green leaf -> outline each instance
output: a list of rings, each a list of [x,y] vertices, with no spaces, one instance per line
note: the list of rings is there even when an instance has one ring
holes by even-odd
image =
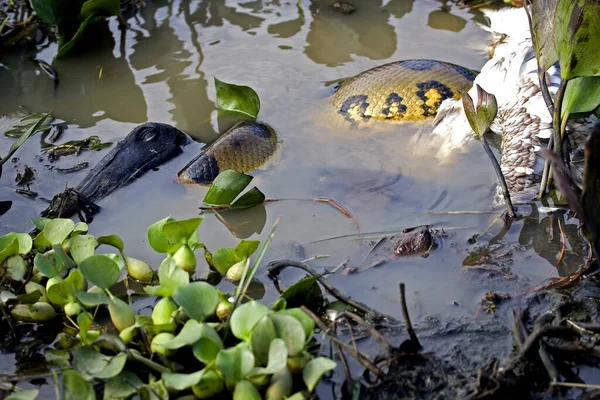
[[[235,309],[231,317],[230,325],[233,335],[240,340],[249,341],[252,330],[258,321],[264,316],[272,312],[268,307],[254,300],[241,305]]]
[[[101,379],[108,379],[116,376],[122,371],[128,356],[124,353],[121,353],[114,356],[108,356],[98,352],[91,347],[87,346],[83,346],[76,349],[73,353],[72,365],[75,370],[84,376],[88,376]]]
[[[555,16],[554,43],[560,64],[562,79],[568,79],[596,75],[600,75],[600,53],[597,48],[600,41],[600,3],[596,1],[582,0],[558,0]]]
[[[260,204],[263,204],[265,200],[265,196],[258,188],[254,187],[245,193],[231,205],[231,209],[239,209],[250,208]]]
[[[322,304],[322,292],[317,280],[318,280],[318,276],[309,276],[296,282],[286,289],[279,297],[285,299],[289,308],[299,307],[305,304],[309,309],[313,310]]]
[[[110,303],[110,299],[108,295],[102,292],[100,293],[93,293],[81,291],[77,291],[74,296],[81,302],[84,307],[94,307],[100,305],[106,305]]]
[[[258,321],[252,330],[250,340],[252,350],[260,365],[264,365],[267,363],[270,346],[271,341],[277,338],[283,339],[289,354],[292,357],[298,354],[304,349],[306,338],[304,327],[297,319],[289,315],[277,313],[272,313],[264,316]]]
[[[93,318],[91,314],[87,312],[83,312],[77,315],[77,324],[80,331],[80,335],[82,343],[86,345],[90,345],[94,340],[90,338],[88,341],[88,333],[91,327],[93,322]]]
[[[63,266],[56,258],[53,249],[43,254],[41,253],[36,254],[34,261],[34,265],[45,277],[52,278],[58,275],[62,270]]]
[[[195,344],[201,336],[200,328],[201,324],[197,321],[193,319],[189,319],[185,324],[179,333],[174,338],[167,342],[161,343],[164,348],[172,350],[178,349],[185,346]]]
[[[583,114],[592,113],[600,104],[600,76],[594,76],[590,77],[576,78],[568,81],[561,112],[563,117],[570,114]]]
[[[257,389],[252,383],[246,380],[242,380],[236,384],[234,391],[233,398],[235,400],[263,400]]]
[[[36,399],[39,393],[39,390],[35,389],[31,389],[29,390],[22,390],[18,392],[14,392],[3,399],[5,400],[32,400]]]
[[[25,133],[19,137],[19,139],[13,143],[9,150],[8,154],[0,161],[0,167],[9,160],[12,156],[23,144],[27,139],[35,134],[42,125],[46,119],[50,114],[45,114]]]
[[[104,255],[93,255],[88,257],[79,263],[79,268],[81,272],[85,277],[87,279],[95,285],[103,289],[107,289],[114,285],[118,280],[120,276],[120,271],[117,263],[110,258]]]
[[[66,42],[63,38],[60,42],[59,48],[55,56],[55,59],[59,59],[71,51],[83,36],[83,33],[88,24],[101,20],[103,18],[95,15],[89,15],[79,26],[77,30],[73,36]],[[61,34],[61,40],[63,37]]]
[[[194,373],[187,374],[175,373],[162,373],[162,379],[167,387],[174,390],[181,391],[190,388],[198,383],[204,374],[206,370],[203,369]]]
[[[148,227],[147,232],[148,241],[150,245],[156,252],[161,253],[172,253],[178,249],[182,245],[179,243],[174,243],[169,241],[165,236],[162,230],[164,225],[175,220],[169,216],[165,218],[154,223]]]
[[[315,327],[315,322],[300,308],[290,308],[284,310],[278,311],[278,314],[290,315],[297,319],[302,325],[304,329],[305,333],[307,339],[312,337]]]
[[[216,395],[223,391],[225,385],[223,379],[213,370],[208,370],[204,369],[203,371],[206,371],[202,375],[198,383],[192,387],[192,391],[196,397],[202,399],[211,398]]]
[[[43,230],[45,227],[45,225],[51,221],[52,221],[52,219],[46,218],[42,218],[38,219],[30,219],[31,221],[38,230],[43,231]]]
[[[5,268],[6,277],[14,281],[23,282],[29,270],[29,266],[23,258],[23,257],[17,254],[11,256],[6,259]]]
[[[231,248],[220,248],[213,253],[212,260],[213,264],[215,268],[221,275],[225,275],[227,271],[231,266],[237,262],[236,258],[235,249]]]
[[[554,18],[558,0],[536,0],[530,5],[531,9],[531,31],[534,48],[538,59],[542,68],[547,69],[551,67],[558,59],[554,46],[554,38],[553,34],[554,28]]]
[[[271,341],[269,349],[268,358],[268,363],[266,368],[256,368],[252,371],[252,375],[270,375],[275,373],[283,368],[287,367],[287,361],[288,355],[286,345],[282,339],[276,338]]]
[[[73,234],[77,234],[84,233],[88,232],[89,228],[88,224],[87,224],[83,222],[77,222],[74,227],[73,232]]]
[[[215,179],[207,192],[203,201],[206,205],[215,206],[228,205],[246,188],[253,178],[250,176],[231,170],[227,170],[221,172]]]
[[[39,242],[37,242],[39,235],[34,241],[36,248],[43,250],[52,245],[57,244],[62,244],[65,239],[70,235],[73,230],[75,225],[73,221],[69,219],[56,218],[52,220],[46,224],[43,230],[40,235],[44,238]],[[43,246],[44,244],[47,247],[39,247],[38,243]]]
[[[193,282],[177,288],[173,294],[173,300],[179,304],[190,318],[201,321],[214,314],[219,301],[218,295],[216,289],[211,285],[205,282]]]
[[[39,289],[29,293],[19,295],[15,298],[20,302],[26,304],[35,304],[42,297],[42,293]]]
[[[107,381],[104,386],[104,400],[124,400],[128,399],[137,392],[138,389],[143,386],[143,383],[138,376],[131,372],[127,371],[123,371]]]
[[[83,278],[80,271],[77,269],[73,269],[67,278],[55,283],[47,288],[47,295],[49,300],[54,304],[61,306],[75,300],[75,293],[76,289],[82,290],[79,286]]]
[[[96,400],[95,392],[92,385],[76,371],[68,368],[67,370],[63,370],[62,374],[64,393],[62,399],[67,400]]]
[[[235,249],[235,253],[239,260],[245,258],[249,258],[257,249],[261,241],[255,240],[243,240],[238,243]]]
[[[16,233],[12,232],[7,234],[0,236],[0,249],[4,249],[8,246],[12,244],[13,240],[16,239],[18,245],[16,254],[27,254],[31,251],[33,244],[32,238],[29,234],[23,233]],[[4,260],[0,259],[0,262]]]
[[[224,347],[221,339],[217,332],[209,325],[205,323],[201,323],[199,329],[200,337],[193,347],[193,354],[197,359],[205,364],[207,364],[215,359],[219,352]]]
[[[93,235],[86,234],[84,235],[77,235],[69,239],[70,245],[70,253],[74,261],[78,264],[82,261],[91,256],[94,255],[96,244],[96,240]]]
[[[19,246],[18,241],[16,237],[11,237],[13,238],[7,238],[4,242],[6,243],[0,243],[0,247],[1,246],[3,245],[2,250],[0,252],[0,262],[4,262],[7,258],[12,256],[18,254],[19,250]]]
[[[203,219],[204,218],[190,218],[190,219],[175,221],[170,221],[166,223],[162,226],[162,233],[163,235],[169,243],[176,243],[187,244],[187,242],[198,228]]]
[[[60,244],[54,244],[53,243],[52,248],[54,252],[54,256],[58,261],[58,263],[62,264],[64,268],[69,269],[73,268],[77,265],[76,264],[65,252]]]
[[[178,288],[188,284],[190,278],[187,272],[177,266],[172,257],[167,257],[161,264],[158,271],[160,285],[156,286],[145,286],[144,291],[153,296],[170,297]]]
[[[124,248],[124,244],[122,239],[117,235],[113,234],[110,235],[97,237],[98,243],[99,245],[104,244],[112,246],[116,248],[121,252],[123,252]]]
[[[135,312],[130,305],[117,297],[113,297],[109,303],[108,308],[111,320],[116,329],[120,332],[136,323],[136,316]]]
[[[327,372],[336,368],[336,363],[332,360],[327,358],[321,357],[317,357],[312,360],[307,364],[303,370],[302,375],[305,384],[311,393],[313,391],[323,375]]]
[[[221,350],[216,358],[216,364],[219,369],[225,378],[235,383],[238,382],[251,372],[255,365],[255,358],[252,352],[246,347],[245,343],[242,342],[235,347]]]
[[[251,88],[247,86],[242,86],[226,83],[221,81],[215,77],[214,79],[216,90],[217,103],[216,104],[217,108],[221,110],[238,112],[254,118],[256,118],[260,110],[260,100],[256,92]]]
[[[107,16],[116,16],[121,14],[120,5],[120,0],[87,0],[83,5],[81,9],[80,15],[84,18],[94,15]]]

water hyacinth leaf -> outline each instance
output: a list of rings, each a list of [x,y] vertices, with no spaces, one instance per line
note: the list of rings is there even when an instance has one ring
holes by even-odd
[[[243,240],[238,243],[235,249],[235,253],[238,259],[249,258],[257,249],[261,241],[255,240]]]
[[[25,292],[29,294],[29,293],[38,292],[40,293],[40,301],[45,302],[49,302],[45,286],[44,286],[33,281],[30,281],[25,284]]]
[[[56,317],[56,311],[50,304],[42,302],[38,302],[33,304],[19,304],[14,307],[11,311],[12,317],[19,321],[30,322],[42,322],[51,320]]]
[[[219,352],[224,347],[221,339],[216,331],[209,325],[205,323],[202,323],[199,329],[200,333],[200,337],[193,347],[193,354],[198,360],[206,364],[216,359]]]
[[[51,250],[43,254],[39,253],[35,255],[34,261],[34,265],[45,277],[52,278],[59,274],[62,270],[62,264],[59,264],[57,260],[54,256],[54,251]]]
[[[198,228],[203,219],[204,218],[191,218],[186,220],[174,221],[169,221],[165,223],[162,227],[162,233],[165,238],[171,243],[177,243],[186,244],[193,234]]]
[[[34,240],[35,247],[39,250],[45,250],[49,248],[54,244],[61,244],[72,232],[75,224],[72,220],[68,219],[57,218],[52,220],[45,224],[44,229],[38,234]]]
[[[563,117],[569,114],[583,114],[592,113],[600,104],[600,76],[593,76],[589,77],[574,78],[568,82],[564,98],[562,105],[561,114]]]
[[[71,368],[70,361],[70,352],[67,350],[59,350],[47,348],[44,351],[44,358],[49,366],[62,369]]]
[[[317,311],[322,302],[322,292],[317,280],[318,280],[318,276],[309,276],[296,282],[286,289],[279,297],[286,300],[288,307],[292,308],[306,305],[309,309]]]
[[[212,256],[212,260],[213,264],[216,269],[221,275],[225,275],[230,267],[237,262],[235,249],[231,248],[220,248],[214,252]]]
[[[42,296],[42,295],[41,291],[37,290],[34,291],[29,293],[18,295],[16,298],[16,300],[22,303],[27,304],[33,304],[37,302]]]
[[[44,114],[35,124],[15,141],[10,148],[8,153],[0,162],[0,167],[9,160],[12,156],[24,143],[28,138],[35,134],[42,125],[46,119],[50,114]]]
[[[156,286],[145,286],[144,291],[149,294],[155,296],[170,297],[178,288],[188,284],[190,278],[187,272],[177,266],[171,257],[167,257],[161,264],[158,271],[160,285]]]
[[[139,389],[139,395],[142,400],[169,400],[170,398],[168,390],[162,379],[157,381],[151,381],[151,383],[146,384]]]
[[[174,390],[181,391],[190,388],[198,383],[204,374],[205,373],[205,369],[192,373],[188,374],[176,373],[162,373],[162,379],[167,387],[168,388]]]
[[[0,303],[5,305],[11,302],[16,302],[17,300],[17,295],[9,291],[4,290],[0,292]]]
[[[161,253],[172,253],[178,249],[180,245],[179,243],[173,243],[168,240],[164,235],[162,230],[164,225],[175,220],[169,216],[165,218],[154,223],[148,227],[147,232],[148,241],[150,245],[156,252]]]
[[[68,369],[62,371],[63,388],[64,392],[62,398],[66,400],[96,400],[96,395],[93,386],[83,377],[73,369]]]
[[[236,384],[233,395],[233,400],[262,400],[262,398],[256,387],[250,382],[246,380],[242,380]]]
[[[553,32],[555,11],[557,6],[558,0],[536,0],[530,4],[531,16],[531,32],[533,41],[533,45],[538,59],[542,68],[547,69],[551,67],[558,59],[554,46],[554,37]]]
[[[210,206],[219,206],[231,204],[236,197],[246,188],[253,178],[250,176],[231,170],[227,170],[221,172],[215,179],[211,185],[204,198],[203,202]]]
[[[289,356],[293,357],[298,354],[304,349],[306,338],[304,327],[297,319],[291,316],[278,313],[267,314],[257,322],[252,331],[250,339],[252,350],[260,365],[265,365],[268,361],[268,357],[271,341],[277,338],[284,339]]]
[[[249,340],[252,330],[258,321],[266,315],[272,312],[268,307],[254,300],[243,304],[236,308],[231,316],[230,325],[232,333],[237,338],[245,341]]]
[[[302,325],[304,329],[305,333],[307,339],[311,337],[314,331],[315,327],[315,323],[302,309],[298,308],[289,308],[284,310],[278,311],[278,314],[290,315],[297,319]]]
[[[39,390],[35,389],[31,389],[29,390],[22,390],[18,392],[14,392],[3,399],[5,400],[32,400],[36,399],[39,393]]]
[[[47,294],[48,298],[53,304],[61,306],[66,304],[74,300],[75,287],[72,282],[66,280],[66,279],[55,283],[47,288]]]
[[[64,24],[73,23],[77,18],[84,0],[32,0],[32,5],[34,9],[43,21],[51,25],[59,25],[59,27]]]
[[[91,344],[92,340],[88,340],[88,333],[91,327],[93,322],[93,318],[91,314],[87,312],[81,312],[77,317],[77,324],[79,328],[80,332],[79,333],[83,344]]]
[[[62,265],[64,268],[69,269],[74,268],[76,265],[72,258],[67,255],[60,244],[53,244],[52,247],[54,253],[54,257],[56,258],[58,263]]]
[[[0,252],[0,262],[4,262],[7,258],[12,256],[18,254],[19,248],[19,246],[18,241],[16,237],[6,238],[5,243],[1,243],[0,246],[4,244],[4,246]]]
[[[139,388],[143,386],[143,383],[139,377],[130,371],[122,371],[118,375],[108,380],[104,386],[104,400],[124,400],[128,399],[136,393]]]
[[[25,233],[16,233],[13,232],[0,236],[0,250],[5,248],[12,243],[15,238],[17,240],[18,248],[17,250],[19,254],[28,254],[31,250],[33,246],[33,241],[30,235]]]
[[[124,244],[122,239],[117,235],[113,234],[110,235],[102,236],[101,236],[97,238],[97,240],[99,245],[104,244],[112,246],[116,248],[121,252],[123,252],[124,248]]]
[[[245,193],[231,205],[231,209],[239,209],[250,208],[260,204],[263,204],[265,200],[265,195],[256,187],[254,187]]]
[[[101,305],[106,305],[110,303],[110,299],[108,295],[102,292],[100,293],[93,293],[81,291],[76,291],[75,296],[79,302],[81,302],[84,307],[93,307]]]
[[[216,364],[219,369],[225,378],[236,383],[243,379],[247,375],[251,372],[255,365],[255,358],[252,352],[246,347],[245,343],[241,343],[234,347],[221,350],[216,358]]]
[[[288,357],[286,345],[282,339],[276,338],[271,341],[269,349],[268,359],[268,363],[266,368],[255,368],[252,372],[252,374],[270,375],[275,373],[283,368],[287,367],[287,359]]]
[[[93,255],[85,259],[79,264],[79,268],[84,277],[97,286],[103,289],[108,289],[117,282],[120,276],[120,269],[116,262],[104,255]]]
[[[596,1],[584,0],[558,0],[554,22],[554,43],[560,64],[562,79],[568,79],[589,76],[600,75],[600,54],[597,47],[600,40],[600,3]]]
[[[190,318],[200,321],[204,320],[205,318],[214,314],[219,301],[218,295],[216,289],[211,285],[205,282],[193,282],[177,288],[173,294],[173,300],[179,304]]]
[[[320,380],[323,375],[327,372],[336,368],[337,364],[333,360],[323,357],[317,357],[309,362],[305,367],[302,372],[303,381],[311,393],[313,392],[316,386]]]
[[[127,349],[126,345],[124,343],[117,335],[109,333],[101,333],[98,337],[93,340],[93,346],[103,351],[110,353],[110,354],[125,353]]]
[[[296,392],[291,396],[286,398],[286,400],[306,400],[306,398],[303,392]]]
[[[116,329],[120,332],[136,323],[136,316],[135,312],[130,305],[116,297],[112,297],[110,304],[109,302],[108,308],[111,320]]]
[[[214,79],[216,90],[216,96],[217,100],[216,105],[219,110],[238,112],[253,118],[256,118],[260,110],[260,100],[256,92],[251,88],[247,86],[241,86],[221,81],[215,77]]]
[[[14,281],[24,281],[29,269],[29,267],[25,260],[19,254],[10,256],[6,260],[5,267],[5,271],[6,277]]]
[[[88,224],[87,224],[83,222],[77,222],[74,227],[73,230],[73,234],[77,234],[84,233],[88,232],[89,228]]]
[[[83,346],[76,349],[73,353],[72,365],[75,370],[84,376],[94,377],[100,379],[107,379],[117,376],[122,370],[128,357],[125,353],[121,353],[114,356],[108,356],[98,352],[89,346]]]
[[[31,221],[38,230],[42,231],[49,222],[53,220],[52,219],[46,218],[41,218],[39,219],[30,219]]]
[[[126,265],[128,273],[130,277],[144,283],[150,283],[154,276],[154,272],[150,266],[146,263],[144,261],[129,257],[126,256],[127,263]]]
[[[223,391],[225,384],[222,378],[213,370],[208,370],[204,369],[205,373],[201,377],[198,383],[192,387],[192,391],[197,398],[202,399],[211,398],[216,395]]]
[[[162,346],[167,349],[173,350],[178,349],[185,346],[194,344],[201,336],[200,328],[201,324],[197,321],[193,319],[191,319],[186,322],[184,326],[178,334],[178,335],[168,342],[162,343]]]
[[[69,239],[70,247],[70,254],[74,261],[78,264],[90,256],[94,255],[96,244],[96,240],[93,235],[86,234],[84,235],[77,235]]]

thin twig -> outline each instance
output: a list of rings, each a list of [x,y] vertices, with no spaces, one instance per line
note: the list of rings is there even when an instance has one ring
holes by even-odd
[[[399,284],[400,292],[400,297],[403,317],[404,319],[407,331],[411,340],[417,349],[421,349],[422,347],[415,332],[414,332],[409,315],[406,301],[405,290],[405,286],[404,282]]]
[[[350,312],[344,311],[336,314],[335,320],[342,318],[351,319],[365,328],[375,340],[385,347],[388,352],[392,352],[395,348],[373,327],[370,325],[363,319],[359,316]]]
[[[337,351],[343,367],[346,378],[346,384],[348,393],[352,393],[352,376],[346,358],[340,345],[336,343],[334,343],[334,347],[335,347]]]
[[[494,155],[487,140],[485,136],[482,138],[483,146],[489,158],[496,173],[501,188],[508,214],[511,219],[516,219],[516,214],[513,207],[509,192],[508,187],[501,169],[500,165]]]
[[[554,386],[560,386],[577,388],[594,389],[600,389],[600,385],[588,384],[577,383],[565,382],[552,382],[551,385]]]
[[[526,356],[537,347],[539,342],[542,338],[547,336],[552,337],[570,337],[577,336],[577,331],[569,327],[547,325],[539,328],[536,328],[526,340],[521,349],[521,354]]]

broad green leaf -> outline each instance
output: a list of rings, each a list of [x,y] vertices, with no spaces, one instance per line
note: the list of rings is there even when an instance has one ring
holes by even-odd
[[[77,235],[69,239],[70,247],[70,253],[74,261],[78,264],[87,258],[94,255],[96,244],[96,240],[93,235],[86,234],[84,235]]]
[[[217,101],[216,105],[218,109],[237,112],[256,118],[260,110],[260,100],[256,92],[251,88],[247,86],[241,86],[220,81],[220,80],[215,77],[214,79],[216,90]]]
[[[29,390],[22,390],[18,392],[14,392],[3,399],[5,400],[32,400],[36,399],[39,393],[39,390],[35,389],[31,389]]]
[[[83,5],[80,13],[83,18],[94,15],[109,16],[115,16],[121,14],[120,5],[120,0],[87,0]]]
[[[188,284],[190,278],[188,273],[182,269],[176,266],[175,262],[171,257],[167,257],[161,264],[158,271],[160,285],[156,286],[145,286],[144,291],[151,295],[157,296],[168,297],[172,296],[176,289]]]
[[[112,234],[111,235],[103,236],[98,237],[97,240],[99,245],[104,244],[112,246],[116,248],[121,252],[124,250],[124,245],[123,241],[118,235]]]
[[[225,385],[223,380],[216,372],[212,370],[208,370],[204,369],[205,373],[201,377],[197,384],[192,387],[192,391],[196,397],[201,399],[210,398],[218,394],[223,391]]]
[[[19,253],[19,245],[17,237],[8,237],[2,241],[5,243],[0,242],[0,248],[3,250],[0,250],[0,263],[3,262],[8,258]],[[4,237],[0,237],[1,241]]]
[[[246,347],[245,343],[241,343],[234,347],[221,350],[216,358],[216,364],[219,369],[225,378],[233,382],[238,382],[251,372],[255,365],[255,358],[252,352]]]
[[[63,24],[73,23],[78,19],[79,13],[84,0],[32,0],[32,4],[36,12],[45,23],[52,25],[57,25],[60,27],[65,25]]]
[[[200,329],[201,325],[197,320],[191,319],[186,322],[184,326],[178,334],[178,335],[168,342],[161,343],[164,348],[173,350],[178,349],[185,346],[194,344],[200,338],[201,334]]]
[[[89,228],[88,224],[87,224],[83,222],[77,222],[74,227],[73,232],[73,234],[77,234],[84,233],[88,232]]]
[[[321,357],[317,357],[312,360],[307,364],[303,370],[302,374],[303,380],[310,392],[313,391],[323,375],[327,372],[336,368],[336,363],[332,360],[327,358]]]
[[[7,304],[10,302],[16,302],[17,300],[17,295],[9,291],[4,290],[0,292],[0,302],[3,304]]]
[[[237,338],[245,341],[249,340],[252,330],[258,321],[264,316],[272,312],[268,307],[254,300],[243,304],[236,308],[231,316],[230,325],[233,335]]]
[[[108,306],[109,313],[113,324],[117,329],[120,332],[136,323],[136,316],[135,312],[130,305],[114,296]]]
[[[74,369],[82,375],[102,379],[107,379],[117,376],[122,370],[128,357],[125,353],[121,353],[114,356],[108,356],[101,353],[88,346],[83,346],[76,349],[73,353],[73,357],[72,364]]]
[[[531,13],[531,31],[534,50],[542,68],[547,69],[551,67],[558,59],[554,46],[554,19],[558,0],[537,0],[532,2],[530,7]]]
[[[64,369],[67,368],[71,368],[70,361],[70,351],[66,350],[49,349],[48,347],[44,349],[44,357],[49,367]]]
[[[254,187],[245,193],[231,205],[231,209],[239,209],[250,208],[260,204],[263,204],[265,200],[265,195],[258,188]]]
[[[170,242],[164,235],[162,230],[164,225],[175,220],[169,216],[161,220],[154,223],[148,227],[147,232],[148,242],[155,251],[159,253],[171,253],[171,254],[179,248],[181,244],[177,243]]]
[[[42,125],[46,119],[50,114],[44,114],[27,132],[22,135],[14,142],[10,148],[8,153],[0,162],[0,166],[7,162],[12,156],[23,144],[27,139],[35,134]]]
[[[278,314],[290,315],[297,319],[302,325],[304,329],[307,340],[312,337],[315,327],[315,322],[300,308],[289,308],[284,310],[278,311]]]
[[[67,255],[60,244],[54,244],[53,243],[52,248],[54,252],[54,257],[58,260],[56,261],[64,267],[64,268],[69,269],[74,268],[76,265],[72,258]]]
[[[224,347],[221,339],[217,332],[209,325],[205,323],[201,323],[199,329],[200,333],[200,337],[193,347],[193,353],[196,358],[205,364],[207,364],[215,359],[220,350]]]
[[[34,291],[29,293],[19,295],[15,298],[20,302],[26,304],[35,304],[42,296],[42,295],[41,291],[37,290]]]
[[[256,387],[250,382],[246,380],[242,380],[236,384],[233,395],[233,400],[262,400],[262,398]]]
[[[44,250],[55,244],[61,244],[70,235],[73,230],[75,225],[73,221],[69,219],[58,218],[52,220],[46,224],[44,228],[34,241],[37,249]]]
[[[148,283],[151,282],[154,276],[154,272],[150,266],[146,263],[144,261],[129,257],[126,256],[127,263],[126,265],[128,274],[132,278],[144,283]]]
[[[260,365],[267,365],[270,346],[271,341],[277,338],[283,339],[289,354],[292,357],[298,354],[304,349],[306,338],[304,327],[297,319],[291,316],[278,313],[272,313],[264,316],[258,321],[252,330],[250,340],[252,350]]]
[[[225,275],[227,271],[231,266],[237,262],[236,258],[235,249],[231,248],[220,248],[214,252],[212,256],[212,260],[213,264],[216,269],[221,275]]]
[[[188,374],[176,373],[162,373],[162,379],[167,387],[174,390],[181,391],[190,388],[198,383],[204,374],[206,370],[205,369],[192,373]]]
[[[319,276],[309,276],[296,282],[286,289],[279,297],[285,299],[287,303],[287,307],[292,308],[299,307],[305,304],[309,309],[313,310],[322,304],[322,291],[317,281]]]
[[[107,289],[114,285],[118,280],[120,276],[120,271],[118,265],[110,258],[104,255],[93,255],[88,257],[79,263],[79,268],[81,272],[85,277],[87,279],[95,285],[103,289]]]
[[[261,242],[257,240],[241,240],[235,248],[235,252],[238,259],[249,258],[255,252]]]
[[[55,283],[47,288],[47,296],[52,303],[58,305],[63,305],[75,300],[75,294],[76,290],[82,290],[81,285],[83,278],[80,271],[77,269],[73,269],[67,278]]]
[[[177,288],[173,294],[173,300],[179,304],[190,318],[201,321],[214,314],[219,301],[218,295],[216,289],[211,285],[205,282],[193,282]]]
[[[306,398],[303,392],[300,391],[295,393],[291,396],[286,398],[286,400],[306,400]]]
[[[594,111],[600,104],[600,76],[593,76],[589,77],[575,78],[568,82],[562,106],[562,116],[575,114],[590,113]]]
[[[122,371],[118,375],[108,380],[104,386],[104,400],[124,400],[128,399],[137,392],[138,389],[143,386],[143,383],[139,377],[130,371]]]
[[[83,312],[77,315],[77,324],[80,330],[79,334],[81,338],[82,343],[86,345],[90,345],[93,340],[88,340],[88,333],[91,327],[93,322],[93,318],[91,314],[87,312]]]
[[[556,9],[554,31],[554,42],[561,69],[561,78],[566,79],[596,75],[600,75],[600,53],[597,46],[600,41],[600,2],[587,0],[559,0]]]
[[[13,255],[7,258],[5,264],[5,269],[6,277],[14,281],[18,281],[23,282],[29,270],[29,266],[28,265],[21,255]]]
[[[93,293],[81,291],[77,291],[74,296],[81,302],[84,307],[94,307],[100,305],[106,305],[110,303],[110,299],[108,295],[103,292],[97,293]]]
[[[70,369],[62,371],[63,387],[64,392],[62,399],[67,400],[97,400],[93,386],[87,380],[74,370]]]
[[[198,228],[203,219],[204,218],[190,218],[190,219],[175,221],[170,221],[164,224],[162,228],[162,233],[165,238],[171,243],[177,243],[186,244],[189,239]]]
[[[30,219],[31,221],[34,225],[39,231],[43,231],[44,228],[46,224],[53,220],[52,219],[46,218],[41,218],[39,219]]]
[[[63,269],[63,265],[60,263],[58,261],[54,255],[54,251],[51,250],[43,254],[39,253],[35,255],[34,261],[34,265],[45,277],[52,278],[58,275]]]
[[[266,368],[255,368],[252,372],[253,375],[270,375],[275,373],[283,368],[287,366],[287,361],[288,355],[286,345],[282,339],[276,338],[271,341],[269,349],[268,358],[268,363]]]
[[[27,254],[31,251],[33,244],[32,238],[29,234],[23,233],[16,233],[12,232],[7,234],[0,236],[0,251],[4,252],[4,249],[11,245],[16,238],[17,242],[17,253],[13,254]],[[5,259],[0,259],[0,262],[4,260]]]
[[[205,204],[217,206],[224,205],[229,205],[248,185],[253,178],[250,176],[231,170],[227,170],[221,172],[215,179],[207,192],[203,201]]]
[[[93,23],[97,21],[104,19],[103,18],[92,14],[87,17],[79,26],[77,30],[74,35],[65,42],[65,40],[60,40],[59,48],[55,56],[55,60],[62,57],[71,51],[83,36],[83,33],[88,24]],[[63,38],[62,34],[60,38]]]
[[[49,303],[38,302],[33,304],[18,304],[11,310],[11,314],[15,319],[19,321],[30,322],[42,322],[51,320],[56,317],[56,311]]]
[[[102,333],[94,339],[92,345],[96,348],[103,352],[107,352],[110,354],[125,353],[127,349],[126,345],[117,335],[110,333]]]
[[[40,301],[45,302],[49,302],[49,300],[47,297],[47,292],[45,286],[44,286],[33,281],[30,281],[25,284],[25,292],[27,293],[40,292]]]

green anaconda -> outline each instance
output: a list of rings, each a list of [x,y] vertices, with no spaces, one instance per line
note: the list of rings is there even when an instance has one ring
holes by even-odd
[[[460,93],[469,89],[475,76],[474,72],[463,67],[445,62],[430,60],[404,60],[383,65],[363,72],[343,82],[333,96],[330,105],[338,117],[355,121],[367,118],[414,121],[434,117],[442,101],[449,98],[460,99]],[[192,141],[186,134],[166,124],[146,123],[135,128],[125,139],[118,143],[84,179],[79,185],[56,196],[48,209],[42,213],[46,216],[69,216],[81,208],[100,200],[115,190],[138,178],[147,171],[157,167],[182,153],[182,148]],[[210,184],[222,170],[232,169],[245,174],[267,163],[277,150],[278,144],[277,134],[267,123],[256,121],[246,121],[235,125],[188,163],[177,175],[178,182],[185,183]]]
[[[360,120],[370,118],[376,119],[414,121],[434,117],[442,101],[449,98],[459,99],[462,93],[470,89],[476,76],[475,72],[454,64],[433,60],[418,59],[393,62],[370,69],[344,81],[334,95],[332,105],[335,112],[350,120]]]

